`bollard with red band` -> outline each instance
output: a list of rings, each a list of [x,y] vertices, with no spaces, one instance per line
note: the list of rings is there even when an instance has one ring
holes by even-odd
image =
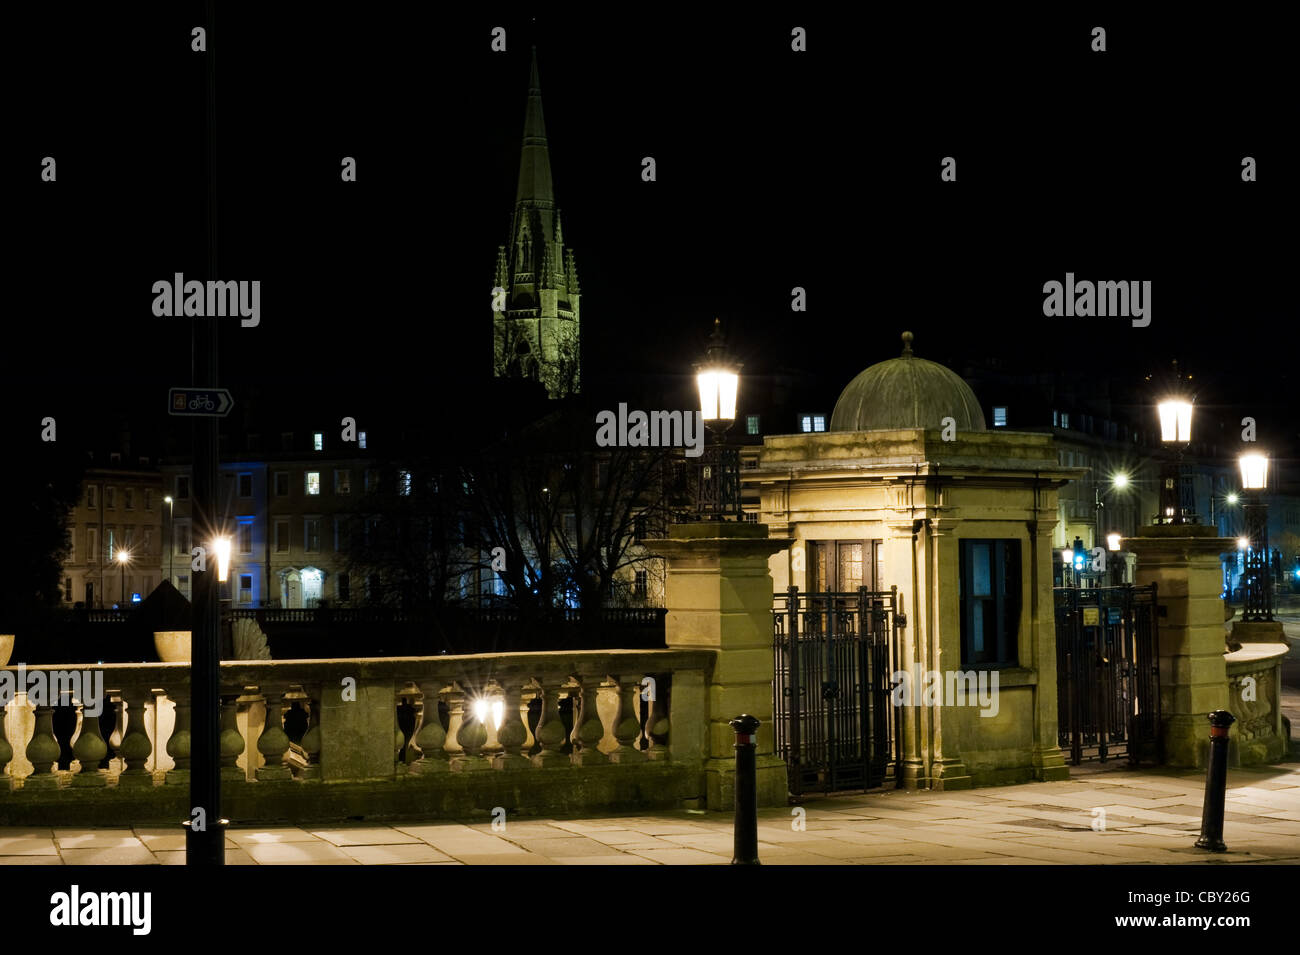
[[[743,714],[728,722],[736,734],[735,750],[736,755],[735,802],[733,865],[759,865],[757,830],[756,739],[760,721],[751,715]]]
[[[1198,848],[1219,852],[1228,851],[1222,839],[1224,820],[1226,780],[1230,726],[1236,721],[1228,711],[1216,710],[1207,715],[1211,725],[1210,737],[1211,749],[1209,757],[1200,839],[1194,844]]]

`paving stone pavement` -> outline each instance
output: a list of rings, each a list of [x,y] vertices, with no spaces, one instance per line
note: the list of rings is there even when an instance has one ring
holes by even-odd
[[[1071,780],[949,792],[895,790],[810,798],[799,808],[762,809],[759,816],[759,855],[764,865],[1265,863],[1300,864],[1300,760],[1281,765],[1230,772],[1225,817],[1226,854],[1207,853],[1193,847],[1199,831],[1205,773],[1130,769],[1125,766],[1074,768]],[[728,864],[732,853],[731,815],[682,811],[572,819],[513,818],[497,833],[489,821],[231,829],[226,840],[228,865],[369,865],[548,864],[583,865]],[[184,864],[184,834],[174,829],[140,827],[129,829],[0,829],[0,864]]]

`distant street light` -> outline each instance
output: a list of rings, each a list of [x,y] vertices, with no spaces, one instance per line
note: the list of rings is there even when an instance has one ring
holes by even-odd
[[[1122,535],[1119,533],[1111,533],[1107,535],[1108,549],[1113,552],[1118,552],[1121,548],[1121,543]]]
[[[1262,494],[1267,489],[1269,464],[1268,456],[1257,451],[1239,455],[1239,467],[1246,501],[1243,508],[1245,517],[1247,546],[1245,554],[1245,597],[1242,620],[1251,621],[1272,621],[1272,570],[1269,555],[1267,528],[1267,507]]]

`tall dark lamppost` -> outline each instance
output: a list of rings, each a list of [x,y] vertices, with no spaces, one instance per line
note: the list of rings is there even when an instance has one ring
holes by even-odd
[[[174,507],[174,503],[173,498],[169,495],[164,498],[164,502],[168,505],[169,511],[168,520],[167,543],[166,543],[168,555],[168,582],[172,584],[173,578],[173,572],[172,557],[174,549],[173,535],[174,521],[173,513]]]
[[[1186,524],[1195,522],[1194,516],[1185,503],[1182,475],[1184,450],[1190,442],[1193,407],[1191,401],[1181,398],[1171,398],[1159,403],[1158,408],[1161,427],[1162,442],[1175,448],[1175,463],[1164,465],[1161,484],[1160,505],[1161,512],[1156,523]]]
[[[1272,589],[1267,528],[1267,505],[1262,498],[1267,486],[1269,460],[1265,454],[1254,452],[1240,455],[1239,463],[1245,500],[1243,508],[1246,528],[1247,547],[1245,551],[1245,588],[1243,614],[1243,621],[1272,621]]]
[[[741,520],[741,509],[739,467],[739,448],[725,446],[723,437],[735,422],[741,364],[733,361],[728,357],[720,320],[715,318],[714,327],[704,361],[695,365],[702,418],[714,439],[704,450],[701,458],[696,500],[696,510],[700,521]]]

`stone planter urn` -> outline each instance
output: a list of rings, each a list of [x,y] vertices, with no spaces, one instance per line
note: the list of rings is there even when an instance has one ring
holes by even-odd
[[[10,660],[14,646],[15,638],[15,634],[0,634],[0,667],[7,666]]]
[[[191,662],[191,631],[154,631],[154,645],[159,658],[163,662]]]

